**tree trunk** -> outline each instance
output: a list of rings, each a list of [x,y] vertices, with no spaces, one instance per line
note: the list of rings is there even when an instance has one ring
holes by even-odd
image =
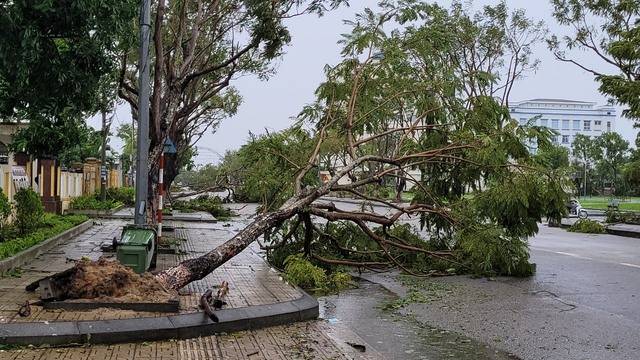
[[[155,277],[168,289],[172,289],[177,290],[194,281],[200,280],[209,274],[242,251],[247,247],[266,231],[281,222],[290,218],[295,215],[302,209],[310,204],[321,195],[315,193],[299,199],[293,198],[279,209],[273,212],[258,215],[253,222],[242,230],[231,239],[204,255],[197,258],[187,259],[174,267],[158,273]]]

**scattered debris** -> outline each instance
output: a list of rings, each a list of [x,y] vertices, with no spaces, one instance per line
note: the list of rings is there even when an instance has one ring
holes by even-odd
[[[24,305],[22,305],[18,311],[18,315],[22,317],[27,317],[31,315],[31,307],[29,301],[27,301],[29,300],[25,301]]]
[[[365,352],[366,350],[366,346],[361,344],[358,344],[350,342],[347,342],[345,343],[349,345],[360,352]]]
[[[229,291],[228,282],[224,280],[219,287],[215,296],[213,296],[213,289],[208,289],[201,297],[201,306],[210,319],[215,322],[219,322],[219,318],[215,315],[214,310],[219,310],[225,305],[227,305],[225,299]]]

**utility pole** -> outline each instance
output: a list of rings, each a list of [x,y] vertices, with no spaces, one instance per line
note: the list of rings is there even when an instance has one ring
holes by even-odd
[[[100,171],[101,177],[101,182],[100,193],[102,201],[106,201],[106,187],[107,183],[106,162],[106,152],[107,138],[109,130],[107,124],[107,115],[105,109],[102,112],[102,134],[101,132],[102,137],[101,156],[101,167]]]
[[[146,224],[146,203],[148,196],[148,172],[149,168],[148,163],[149,135],[149,95],[150,91],[149,84],[150,71],[149,66],[150,24],[150,0],[142,0],[141,4],[140,25],[140,37],[139,78],[138,115],[137,149],[136,164],[136,189],[135,198],[134,221],[135,225],[142,225]]]

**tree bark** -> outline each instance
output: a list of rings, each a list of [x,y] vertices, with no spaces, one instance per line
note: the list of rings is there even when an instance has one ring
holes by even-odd
[[[172,289],[177,290],[194,281],[200,280],[209,274],[246,248],[260,236],[275,225],[296,215],[301,209],[310,204],[321,195],[315,193],[299,199],[294,198],[288,202],[276,211],[258,215],[254,221],[242,230],[231,239],[204,255],[196,258],[186,260],[174,267],[156,274],[156,279],[162,283],[167,289]]]

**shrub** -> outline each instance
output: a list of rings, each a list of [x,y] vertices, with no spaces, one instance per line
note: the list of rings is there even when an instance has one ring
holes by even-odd
[[[596,221],[587,219],[581,219],[574,223],[568,230],[569,232],[586,233],[597,234],[601,234],[606,233],[605,227],[600,223]]]
[[[42,222],[44,215],[44,209],[38,194],[36,194],[31,188],[24,188],[15,193],[16,209],[16,224],[22,234],[23,234],[30,230],[37,228]]]
[[[109,210],[118,206],[122,205],[122,203],[118,201],[107,198],[108,199],[104,201],[100,201],[99,196],[92,196],[89,195],[77,197],[72,200],[70,204],[71,209],[80,210]]]
[[[126,206],[133,206],[135,203],[135,189],[132,187],[122,187],[120,188],[108,188],[106,191],[106,198],[116,202],[122,203]],[[96,195],[97,198],[100,199],[99,191]]]
[[[11,214],[12,208],[10,203],[7,197],[4,193],[0,187],[0,229],[2,229],[6,223],[6,222],[8,218]]]
[[[41,242],[73,227],[89,219],[83,215],[68,215],[64,216],[49,214],[42,216],[41,227],[29,233],[4,242],[0,243],[0,260],[12,256]]]
[[[632,212],[623,212],[615,210],[608,210],[606,213],[606,223],[620,223],[633,224],[640,225],[640,214]]]

